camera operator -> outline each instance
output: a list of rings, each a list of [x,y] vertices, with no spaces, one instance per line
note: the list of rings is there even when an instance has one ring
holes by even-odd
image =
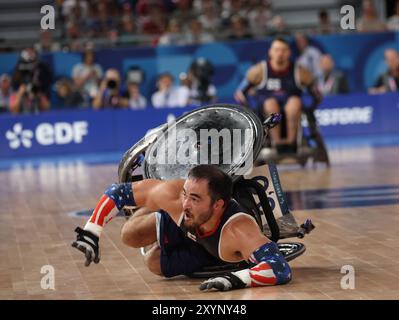
[[[105,76],[101,83],[99,92],[96,96],[93,101],[93,108],[97,109],[104,108],[123,108],[128,106],[128,101],[122,96],[120,88],[121,86],[121,79],[118,70],[114,69],[108,69],[105,74]]]
[[[49,91],[52,79],[52,75],[47,65],[39,60],[37,53],[33,48],[26,48],[21,53],[19,61],[17,63],[13,77],[13,87],[17,90],[10,98],[10,108],[13,113],[36,113],[50,108]]]
[[[199,58],[192,63],[189,69],[187,76],[187,84],[189,88],[189,104],[194,105],[200,105],[206,103],[214,102],[216,99],[216,88],[211,82],[211,78],[214,73],[214,68],[212,64],[207,60],[203,58]]]

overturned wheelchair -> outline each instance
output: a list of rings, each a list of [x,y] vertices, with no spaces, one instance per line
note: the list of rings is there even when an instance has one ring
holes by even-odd
[[[281,187],[276,166],[270,163],[255,167],[256,160],[269,130],[281,121],[281,115],[273,114],[262,123],[257,116],[249,109],[234,105],[222,104],[216,104],[203,107],[185,114],[171,123],[166,123],[154,129],[129,149],[124,155],[119,165],[118,173],[120,182],[130,182],[150,178],[163,180],[185,178],[191,168],[201,163],[215,164],[232,177],[233,183],[233,197],[254,217],[262,231],[270,239],[276,242],[287,261],[294,259],[299,256],[305,251],[305,247],[302,243],[294,242],[277,242],[281,239],[295,237],[302,238],[315,227],[309,219],[299,226],[289,209],[288,204]],[[206,268],[190,276],[194,277],[208,277],[231,271],[246,268],[246,262],[233,264],[229,263]],[[133,209],[124,209],[127,216],[133,214]]]

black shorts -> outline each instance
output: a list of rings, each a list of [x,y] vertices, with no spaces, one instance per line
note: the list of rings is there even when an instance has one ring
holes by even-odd
[[[162,274],[166,277],[171,277],[179,275],[189,275],[195,272],[203,271],[203,267],[222,265],[226,265],[226,263],[212,255],[199,244],[185,236],[181,229],[177,225],[167,213],[163,211],[160,211],[156,213],[157,215],[157,225],[158,239],[161,250],[161,254],[160,261]]]

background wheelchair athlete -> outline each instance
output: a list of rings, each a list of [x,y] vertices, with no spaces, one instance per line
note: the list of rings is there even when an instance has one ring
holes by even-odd
[[[310,137],[316,141],[317,148],[324,150],[324,157],[318,156],[313,158],[328,163],[328,156],[326,155],[325,146],[317,127],[314,115],[314,110],[320,102],[322,98],[316,87],[313,75],[306,69],[290,60],[291,52],[288,43],[282,38],[276,38],[272,43],[268,53],[269,59],[258,63],[251,67],[235,93],[235,98],[239,103],[249,106],[249,101],[247,98],[247,93],[252,92],[259,115],[263,119],[273,113],[281,112],[284,116],[284,120],[282,123],[284,127],[280,124],[270,131],[271,143],[272,147],[281,155],[288,154],[297,154],[298,148],[302,146],[302,141],[297,141],[302,137],[301,126],[301,115],[303,111],[308,118],[310,133]],[[302,94],[305,90],[312,96],[313,102],[311,107],[307,109],[303,109]],[[303,159],[299,160],[302,164]]]

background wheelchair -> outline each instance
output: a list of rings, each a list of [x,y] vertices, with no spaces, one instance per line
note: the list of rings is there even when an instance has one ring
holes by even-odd
[[[241,139],[232,139],[227,150],[219,144],[208,153],[208,163],[216,164],[233,178],[233,197],[255,218],[264,234],[270,239],[278,243],[280,250],[289,261],[301,255],[305,250],[304,244],[296,242],[277,242],[282,239],[294,237],[302,238],[314,228],[310,220],[306,220],[300,227],[290,211],[280,184],[276,167],[272,164],[264,164],[256,167],[252,166],[256,161],[268,132],[272,128],[281,121],[281,114],[273,114],[262,123],[259,118],[252,110],[235,105],[221,104],[216,104],[200,108],[185,114],[172,123],[166,123],[154,129],[129,149],[124,155],[119,165],[118,172],[120,182],[129,182],[149,178],[165,180],[169,179],[186,178],[188,172],[191,168],[200,163],[200,149],[206,147],[208,150],[215,141],[205,141],[199,139],[188,146],[191,163],[160,163],[156,158],[162,150],[171,150],[170,143],[175,141],[177,152],[183,147],[186,137],[183,133],[185,129],[190,129],[198,133],[203,129],[209,130],[214,129],[220,131],[226,128],[230,133],[239,128]],[[248,267],[246,263],[240,263],[236,264],[227,263],[205,269],[190,276],[194,277],[208,277]],[[231,152],[232,157],[230,163],[224,163],[222,157],[225,152]],[[126,208],[124,213],[128,216],[134,213],[134,208]]]
[[[330,164],[327,148],[322,135],[317,124],[315,112],[319,104],[318,99],[312,96],[309,100],[308,97],[302,98],[302,115],[298,130],[297,139],[297,151],[294,153],[279,153],[275,150],[271,148],[271,142],[269,137],[266,137],[264,147],[261,151],[258,159],[259,163],[266,163],[270,162],[281,163],[288,158],[298,163],[303,167],[311,160],[313,164],[320,163],[325,163],[329,168]],[[282,134],[284,138],[286,133],[285,128],[286,123],[284,114],[282,117]],[[264,118],[260,111],[258,112],[261,119]],[[257,110],[263,110],[258,105]],[[306,127],[302,125],[306,123]]]

